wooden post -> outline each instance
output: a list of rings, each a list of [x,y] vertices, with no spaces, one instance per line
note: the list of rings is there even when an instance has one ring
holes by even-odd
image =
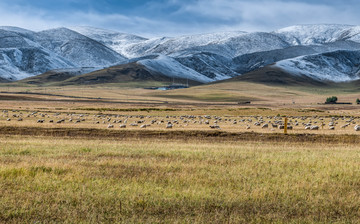
[[[285,117],[284,126],[284,133],[286,136],[287,133],[288,123],[288,119],[289,118]]]

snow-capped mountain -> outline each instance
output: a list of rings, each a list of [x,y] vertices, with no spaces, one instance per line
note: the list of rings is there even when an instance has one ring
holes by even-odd
[[[3,48],[5,49],[0,49],[0,71],[1,77],[11,81],[23,79],[28,77],[46,72],[55,68],[68,68],[75,67],[75,65],[65,59],[60,57],[49,51],[45,49],[33,48],[7,48],[9,49]]]
[[[197,47],[195,48],[197,51],[208,52],[224,56],[225,57],[231,58],[246,54],[257,52],[273,50],[286,48],[291,46],[291,45],[276,35],[269,33],[259,32],[254,33],[250,33],[228,38],[217,43],[211,43],[202,47]]]
[[[300,25],[287,27],[273,32],[274,34],[278,35],[284,39],[284,40],[293,45],[307,45],[322,44],[334,42],[339,41],[349,40],[357,42],[360,42],[360,26],[340,25],[328,25],[324,24],[322,25]]]
[[[294,46],[289,48],[266,51],[246,54],[233,58],[233,65],[232,69],[240,74],[243,74],[253,70],[257,69],[284,59],[292,58],[304,55],[315,54],[319,52],[311,47],[305,46]]]
[[[208,77],[200,73],[199,73],[192,69],[183,65],[174,59],[170,57],[162,55],[160,55],[153,59],[148,59],[140,60],[136,63],[138,63],[155,72],[158,72],[165,75],[166,76],[170,77],[186,79],[193,80],[198,82],[205,83],[213,81],[214,79]],[[218,78],[219,81],[222,78]]]
[[[126,51],[125,55],[127,55],[130,57],[139,57],[151,54],[162,54],[170,56],[180,51],[194,49],[196,52],[195,48],[204,47],[213,44],[219,43],[228,39],[232,37],[236,37],[240,35],[244,35],[245,32],[238,31],[240,32],[231,32],[219,33],[205,34],[185,36],[175,37],[166,37],[150,39],[136,44],[131,44],[125,47],[123,51]]]
[[[5,31],[7,31],[15,33],[25,37],[28,37],[33,35],[36,33],[33,31],[17,27],[7,26],[0,26],[0,30]]]
[[[131,59],[118,65],[122,64],[137,63],[143,65],[150,70],[163,74],[164,76],[171,77],[179,78],[183,75],[183,79],[188,79],[193,80],[199,82],[208,82],[226,79],[239,75],[239,74],[231,70],[229,67],[231,64],[231,60],[228,59],[221,56],[209,53],[189,54],[183,53],[185,54],[180,54],[175,57],[166,56],[161,54],[153,54],[141,57]]]
[[[5,30],[0,29],[0,77],[7,80],[18,80],[42,73],[55,68],[70,68],[75,66],[73,63],[49,50],[42,47],[38,44],[23,36],[30,36],[34,34],[33,32],[11,27],[4,27]]]
[[[115,31],[107,30],[98,28],[90,27],[71,27],[70,29],[79,33],[85,36],[97,41],[102,44],[112,49],[122,55],[129,58],[131,57],[126,50],[125,50],[127,46],[131,45],[135,45],[145,41],[148,39],[139,36],[130,34],[122,33]]]
[[[127,59],[113,50],[98,42],[69,29],[65,28],[59,28],[44,31],[37,33],[35,40],[42,46],[71,61],[78,66],[83,67],[106,67],[118,62]]]
[[[345,82],[360,79],[360,51],[338,51],[326,53],[310,55],[298,57],[277,62],[274,66],[286,71],[288,73],[294,75],[300,76],[304,76],[304,75],[317,80],[322,81]]]
[[[181,52],[187,51],[188,53],[195,52],[208,52],[230,58],[249,53],[285,48],[291,46],[291,45],[276,35],[269,33],[263,33],[259,32],[253,33],[248,33],[241,31],[233,32],[217,33],[185,36],[170,38],[171,37],[165,37],[147,40],[136,44],[130,44],[123,49],[124,55],[128,55],[130,57],[139,57],[151,54],[161,54],[176,57]]]
[[[0,77],[9,81],[21,79],[40,74],[50,70],[59,69],[63,69],[81,67],[106,67],[125,59],[121,55],[96,41],[70,30],[63,28],[50,30],[36,33],[36,32],[15,27],[0,27]]]
[[[179,77],[205,83],[225,79],[244,74],[271,64],[298,75],[305,75],[314,79],[334,81],[338,82],[358,79],[358,68],[357,59],[360,49],[360,26],[340,25],[297,25],[270,32],[259,32],[249,33],[241,31],[225,32],[174,37],[147,38],[115,31],[89,27],[58,28],[37,32],[15,27],[0,27],[0,79],[17,80],[40,74],[49,70],[87,67],[91,70],[109,67],[115,65],[141,65],[150,70],[168,77]]]
[[[211,53],[206,52],[188,53],[187,50],[176,56],[175,59],[182,64],[214,80],[221,80],[233,77],[241,75],[233,70],[232,69],[232,60],[223,56]]]

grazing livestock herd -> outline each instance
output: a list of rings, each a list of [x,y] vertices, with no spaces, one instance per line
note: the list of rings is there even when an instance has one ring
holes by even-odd
[[[16,111],[3,110],[0,117],[0,123],[8,125],[15,122],[18,126],[21,122],[25,125],[37,124],[60,125],[65,125],[77,127],[106,128],[113,129],[117,128],[122,129],[144,129],[148,128],[157,129],[210,129],[229,131],[281,131],[285,128],[284,117],[280,116],[237,116],[193,115],[166,115],[162,116],[111,114],[82,114],[58,112],[38,112]],[[305,131],[330,130],[328,131],[341,130],[347,130],[360,131],[360,120],[358,117],[346,116],[336,116],[332,117],[318,116],[290,116],[287,120],[287,130]]]

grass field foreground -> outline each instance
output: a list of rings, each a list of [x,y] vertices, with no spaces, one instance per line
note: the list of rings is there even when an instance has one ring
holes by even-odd
[[[0,138],[0,222],[5,223],[19,222],[32,223],[65,222],[69,223],[90,222],[106,222],[145,223],[143,222],[171,223],[242,223],[275,222],[282,223],[317,222],[321,223],[337,222],[342,223],[357,222],[360,218],[360,147],[356,145],[293,143],[280,142],[276,143],[237,142],[233,141],[219,143],[215,141],[195,140],[191,141],[179,140],[106,140],[13,136]]]

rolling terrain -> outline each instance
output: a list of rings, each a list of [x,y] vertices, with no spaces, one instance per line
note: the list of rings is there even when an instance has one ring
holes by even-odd
[[[359,74],[360,66],[359,59],[360,51],[337,51],[325,53],[303,56],[291,59],[289,59],[277,62],[274,66],[282,69],[296,76],[306,76],[312,79],[317,80],[321,80],[337,82],[345,82],[357,80],[360,78]]]
[[[97,70],[99,75],[104,73],[102,69],[119,66],[132,67],[135,72],[140,65],[146,70],[165,77],[191,81],[199,83],[208,83],[242,76],[248,81],[253,80],[277,82],[268,77],[261,77],[260,72],[255,70],[271,65],[279,68],[287,73],[299,77],[295,79],[311,82],[333,82],[338,83],[358,80],[358,53],[360,46],[359,27],[346,25],[297,25],[270,32],[259,32],[249,33],[242,31],[224,32],[173,37],[146,38],[130,34],[90,27],[81,27],[59,28],[35,32],[15,27],[0,27],[0,75],[2,82],[10,82],[32,77],[54,70],[76,70],[80,72],[68,72],[74,75],[80,75]],[[91,83],[96,85],[96,80],[103,84],[103,78],[92,79]],[[34,84],[40,84],[41,76]],[[121,82],[121,79],[114,79],[114,82]],[[137,77],[142,77],[140,69]],[[253,79],[248,76],[256,73]],[[136,80],[141,82],[141,78]]]
[[[35,41],[44,47],[69,60],[73,61],[77,66],[86,67],[106,67],[115,63],[125,60],[125,58],[111,49],[96,41],[92,39],[82,35],[76,32],[66,28],[58,28],[39,32],[34,36]]]
[[[357,223],[360,216],[360,184],[359,157],[360,105],[356,103],[360,96],[360,47],[358,27],[338,25],[310,25],[291,27],[268,33],[234,32],[148,39],[134,35],[88,27],[62,28],[36,32],[14,27],[0,27],[0,83],[0,133],[0,223],[264,223]],[[169,85],[175,83],[190,84],[190,88],[165,91],[151,87]],[[337,96],[340,104],[324,104],[328,96]]]
[[[61,85],[72,85],[91,84],[116,83],[141,82],[152,81],[162,82],[167,83],[171,83],[172,78],[148,69],[144,66],[140,64],[136,63],[127,64],[115,66],[101,70],[95,71],[84,75],[76,76],[66,80]],[[187,81],[180,76],[176,81]],[[200,82],[195,82],[197,84]]]
[[[56,84],[61,85],[61,82],[71,78],[73,77],[92,72],[93,71],[98,69],[96,68],[72,68],[68,69],[57,69],[48,71],[40,75],[34,76],[18,81],[19,84],[30,84],[37,85],[41,86],[56,85]]]
[[[8,29],[10,28],[2,29],[0,27],[0,76],[2,80],[13,81],[23,79],[35,75],[40,74],[55,68],[69,68],[74,67],[74,64],[68,60],[43,47],[30,39],[35,34],[30,31],[19,29]]]

